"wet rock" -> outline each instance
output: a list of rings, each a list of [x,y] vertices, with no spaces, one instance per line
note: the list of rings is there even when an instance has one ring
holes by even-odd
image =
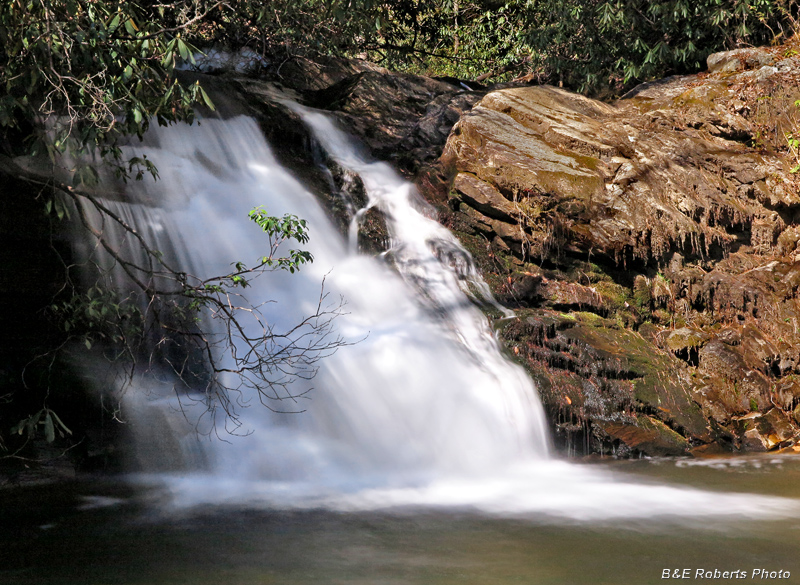
[[[758,427],[770,448],[774,447],[793,438],[797,431],[788,416],[781,410],[777,408],[773,408],[758,419]]]
[[[699,457],[712,457],[730,453],[730,449],[727,449],[721,445],[716,443],[712,443],[689,448],[689,452],[692,456]]]
[[[735,418],[735,423],[740,429],[742,438],[741,443],[742,450],[749,451],[762,451],[782,448],[794,442],[797,432],[794,422],[786,413],[777,408],[773,408],[765,413],[753,412],[747,415]]]
[[[744,432],[742,440],[742,449],[749,452],[763,452],[768,451],[769,447],[766,441],[756,429],[750,429]]]
[[[751,245],[763,252],[771,250],[783,226],[775,213],[758,207],[759,200],[774,206],[777,198],[760,185],[780,167],[779,161],[743,151],[738,143],[716,142],[713,133],[702,134],[676,130],[672,110],[647,110],[641,96],[613,107],[550,87],[530,87],[492,91],[456,123],[441,156],[441,166],[454,178],[468,172],[528,212],[516,215],[532,233],[545,232],[550,221],[559,214],[565,219],[567,250],[605,255],[615,262],[627,257],[664,259],[678,251],[685,260],[697,256],[710,245],[730,246],[739,238],[732,233],[749,225]],[[502,213],[502,207],[489,211],[485,200],[476,208],[484,214]],[[705,169],[716,164],[724,171],[712,178]],[[733,128],[737,123],[735,118],[717,123]],[[663,117],[670,117],[668,128],[659,127]],[[518,249],[526,250],[522,229]],[[658,127],[658,140],[654,140],[653,126]],[[800,198],[791,196],[792,204],[800,203]],[[730,195],[741,193],[736,202]],[[784,200],[788,190],[779,191]]]
[[[648,339],[599,316],[584,312],[568,314],[538,309],[525,311],[525,320],[509,324],[501,333],[510,350],[532,373],[539,387],[546,408],[554,421],[557,441],[571,452],[620,453],[619,447],[624,445],[623,454],[683,454],[692,444],[711,443],[719,435],[711,428],[688,390],[687,380],[668,374],[680,368],[681,361],[654,345],[655,338]],[[530,286],[539,286],[542,280],[529,276]]]
[[[358,215],[358,232],[357,236],[359,252],[363,254],[376,255],[383,253],[389,248],[389,234],[388,229],[384,215],[375,207],[370,207]]]
[[[479,93],[468,92],[449,83],[425,77],[406,74],[392,74],[383,70],[367,70],[348,77],[319,91],[307,94],[311,105],[334,112],[351,133],[356,135],[378,156],[396,161],[400,166],[416,171],[423,162],[439,155],[445,139],[463,111],[468,110],[479,98]]]
[[[377,157],[389,160],[411,175],[444,224],[454,230],[471,253],[498,297],[525,317],[503,329],[503,342],[537,380],[558,441],[571,452],[647,454],[774,449],[793,441],[788,429],[799,432],[800,366],[800,184],[786,150],[787,116],[800,90],[800,61],[782,48],[742,49],[709,56],[709,73],[674,77],[641,85],[612,105],[552,87],[511,87],[469,90],[456,82],[389,73],[378,68],[328,63],[318,86],[311,80],[314,68],[301,63],[296,86],[310,103],[333,112]],[[367,240],[381,241],[382,230],[361,226]],[[377,228],[380,219],[363,217]]]
[[[312,59],[297,55],[282,63],[270,72],[272,78],[296,90],[303,91],[316,91],[326,89],[348,78],[366,72],[389,73],[386,69],[365,61],[319,56]]]
[[[635,419],[635,424],[605,423],[601,427],[609,436],[624,443],[627,447],[652,456],[668,456],[685,455],[689,449],[689,443],[686,438],[672,430],[659,420],[646,416],[640,416]]]
[[[453,187],[464,202],[474,209],[489,217],[509,223],[516,223],[515,217],[519,212],[499,191],[489,184],[468,173],[459,173],[454,180]]]
[[[510,291],[504,298],[508,304],[522,304],[526,306],[542,306],[562,311],[589,311],[600,314],[604,314],[608,312],[605,298],[593,287],[548,278],[540,273],[525,273],[514,276]]]
[[[672,332],[666,339],[666,344],[669,349],[679,357],[687,361],[693,362],[696,366],[698,359],[698,352],[708,340],[710,336],[702,331],[695,329],[691,329],[687,327],[683,327]]]
[[[791,226],[782,232],[778,238],[777,243],[777,252],[784,257],[794,253],[798,250],[798,242],[800,242],[800,226]]]

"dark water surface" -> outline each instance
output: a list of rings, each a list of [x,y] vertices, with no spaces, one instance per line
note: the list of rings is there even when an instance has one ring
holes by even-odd
[[[171,512],[158,488],[142,489],[107,480],[85,480],[65,484],[0,490],[0,585],[221,584],[229,585],[339,583],[374,584],[439,583],[614,584],[664,583],[663,571],[690,569],[688,581],[752,583],[800,583],[800,519],[706,518],[701,520],[690,517],[582,522],[543,518],[495,518],[464,510],[403,510],[357,513],[206,506]],[[715,491],[776,495],[800,500],[800,458],[791,455],[706,460],[651,460],[600,465],[646,482],[669,482]],[[746,579],[699,578],[696,570],[747,571]],[[790,578],[752,576],[754,570],[791,572]]]

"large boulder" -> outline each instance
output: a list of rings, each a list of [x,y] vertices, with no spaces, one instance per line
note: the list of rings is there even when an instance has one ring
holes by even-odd
[[[799,62],[783,49],[749,49],[710,56],[710,73],[672,78],[641,86],[614,104],[601,103],[554,87],[516,87],[489,92],[453,126],[438,166],[450,204],[441,215],[473,247],[499,296],[508,304],[523,308],[524,319],[505,328],[502,335],[509,349],[536,377],[559,438],[572,452],[644,453],[654,455],[785,448],[796,441],[800,366],[798,323],[800,184],[791,169],[798,163],[786,140],[798,133]]]
[[[553,87],[529,87],[499,90],[488,94],[456,124],[447,142],[441,160],[444,171],[453,177],[454,195],[490,217],[493,213],[477,206],[460,187],[469,175],[472,191],[494,192],[508,201],[497,207],[515,209],[508,222],[525,226],[502,239],[514,250],[538,249],[547,236],[547,227],[557,216],[570,234],[565,244],[572,253],[602,255],[611,261],[637,260],[662,262],[678,251],[690,258],[708,254],[713,248],[728,249],[744,244],[763,251],[771,249],[787,222],[775,208],[792,208],[800,203],[793,181],[785,179],[787,163],[780,157],[757,152],[738,142],[691,128],[678,128],[673,119],[680,108],[652,110],[654,89],[646,90],[614,106],[593,101]],[[689,99],[698,89],[691,88],[679,99]],[[673,82],[689,85],[684,79]]]

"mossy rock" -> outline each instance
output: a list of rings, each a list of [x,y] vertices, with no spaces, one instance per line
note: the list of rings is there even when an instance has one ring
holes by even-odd
[[[614,422],[599,423],[600,428],[611,437],[621,442],[631,449],[653,456],[675,456],[688,454],[690,442],[683,436],[670,428],[658,419],[644,415],[638,415],[633,423],[629,422],[624,423]]]
[[[701,347],[710,339],[710,335],[702,331],[685,327],[683,327],[672,332],[666,339],[666,345],[671,351],[676,352],[693,348],[697,348]]]

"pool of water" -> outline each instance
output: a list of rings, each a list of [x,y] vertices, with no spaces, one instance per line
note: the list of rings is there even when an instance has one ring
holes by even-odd
[[[689,460],[648,460],[590,464],[645,487],[660,484],[691,487],[714,493],[735,494],[758,501],[763,495],[787,498],[787,514],[754,514],[704,515],[703,510],[666,516],[582,520],[578,515],[513,515],[474,510],[467,506],[414,506],[346,512],[321,509],[275,509],[265,505],[207,504],[176,508],[170,504],[170,495],[159,487],[143,487],[106,479],[89,479],[63,484],[0,490],[0,583],[7,585],[283,584],[340,583],[387,584],[425,583],[626,584],[664,583],[664,571],[684,571],[694,581],[796,583],[800,581],[800,517],[791,508],[800,502],[800,457],[790,455]],[[724,572],[737,571],[746,578],[723,578]]]

